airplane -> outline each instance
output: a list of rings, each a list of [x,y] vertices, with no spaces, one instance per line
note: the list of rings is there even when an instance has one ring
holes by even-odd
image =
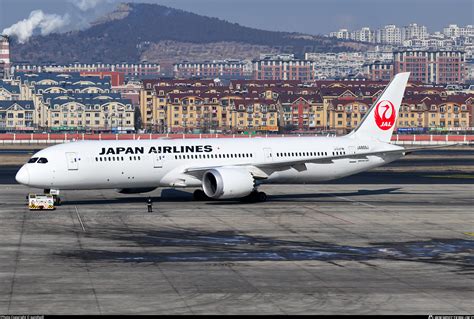
[[[338,137],[303,137],[179,139],[95,141],[77,141],[51,146],[37,152],[16,174],[17,182],[27,186],[44,189],[46,194],[66,190],[116,189],[121,193],[129,194],[148,192],[160,187],[187,187],[198,188],[193,195],[194,200],[229,199],[245,199],[255,202],[266,201],[267,195],[257,189],[262,184],[288,184],[321,183],[369,170],[394,161],[417,149],[407,149],[390,143],[404,93],[409,77],[409,72],[397,74],[368,111],[357,127],[347,135]]]

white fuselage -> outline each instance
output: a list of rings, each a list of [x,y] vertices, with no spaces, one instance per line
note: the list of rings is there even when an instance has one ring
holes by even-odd
[[[329,157],[339,154],[345,155],[399,149],[399,146],[368,140],[364,141],[346,136],[342,137],[312,137],[190,139],[123,140],[111,141],[87,141],[73,142],[52,146],[38,152],[33,157],[46,158],[48,163],[26,163],[17,174],[17,180],[23,184],[44,189],[114,189],[160,187],[201,187],[201,180],[184,172],[187,168],[200,167],[232,166],[249,167],[258,163],[272,163],[316,157],[320,158]],[[368,170],[398,159],[401,154],[393,154],[386,156],[370,156],[358,158],[347,158],[337,159],[323,163],[309,163],[301,170],[291,167],[281,170],[269,172],[268,178],[259,180],[259,183],[314,183],[331,180]]]

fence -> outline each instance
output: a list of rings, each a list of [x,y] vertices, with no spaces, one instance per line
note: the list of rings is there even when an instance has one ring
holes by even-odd
[[[161,138],[170,139],[201,138],[252,138],[261,137],[268,138],[285,136],[290,137],[301,136],[296,134],[286,135],[253,135],[209,134],[108,134],[98,134],[72,133],[6,133],[0,135],[0,144],[55,144],[78,140],[132,140],[157,139]],[[474,135],[430,135],[426,134],[420,135],[401,135],[397,134],[392,136],[392,142],[396,144],[405,145],[425,145],[448,144],[474,144]],[[303,136],[312,136],[310,135],[300,135]]]

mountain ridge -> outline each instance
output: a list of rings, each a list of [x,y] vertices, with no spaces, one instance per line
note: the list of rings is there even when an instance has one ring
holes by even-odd
[[[344,41],[292,32],[270,31],[243,26],[217,18],[203,16],[182,10],[154,4],[132,3],[122,3],[112,12],[97,20],[88,28],[84,30],[71,31],[66,33],[32,37],[29,42],[23,44],[13,41],[11,47],[15,61],[27,61],[31,63],[70,63],[74,62],[89,63],[115,63],[124,62],[137,63],[143,61],[145,57],[152,58],[147,62],[161,62],[153,57],[160,57],[159,52],[149,52],[150,48],[160,48],[163,41],[172,41],[185,45],[203,45],[219,43],[235,43],[253,45],[269,52],[294,53],[301,58],[305,52],[327,52],[350,51],[355,48],[364,50],[368,48],[366,44]],[[176,55],[175,63],[184,57],[191,62],[196,59],[190,50],[182,55]],[[228,58],[240,58],[246,54],[236,53],[236,55]],[[213,59],[211,52],[208,58]],[[204,57],[200,53],[199,60]]]

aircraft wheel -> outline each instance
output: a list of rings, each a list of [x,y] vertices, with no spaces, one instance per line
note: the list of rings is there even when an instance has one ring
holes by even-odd
[[[265,192],[258,192],[256,195],[258,203],[259,202],[266,202],[267,200],[267,196]]]
[[[209,200],[209,198],[202,189],[198,189],[194,191],[193,196],[193,200],[196,201],[202,201]]]
[[[266,193],[263,192],[253,191],[248,196],[243,198],[242,200],[245,202],[255,203],[258,202],[264,202],[267,200],[267,196]]]

